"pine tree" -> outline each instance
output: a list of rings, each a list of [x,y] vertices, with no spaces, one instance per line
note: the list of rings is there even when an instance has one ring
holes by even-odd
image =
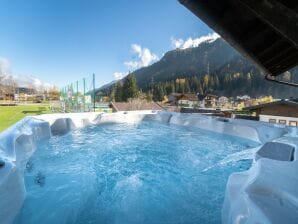
[[[126,77],[126,78],[123,85],[123,100],[126,101],[130,98],[136,98],[138,95],[138,87],[136,82],[136,78],[131,74]]]
[[[115,102],[115,87],[113,87],[110,93],[109,98],[110,96],[110,101]]]
[[[191,82],[191,90],[196,93],[200,91],[198,90],[201,89],[200,81],[199,80],[197,76],[193,76],[195,77],[192,77],[190,84]]]
[[[201,85],[200,82],[198,84],[197,93],[202,94],[203,94],[203,90]]]
[[[151,91],[149,90],[147,94],[146,93],[146,98],[147,102],[152,102],[153,98],[153,95]]]
[[[204,76],[203,81],[203,89],[205,93],[207,93],[209,89],[208,86],[209,88],[209,82],[210,78],[208,74]]]
[[[190,88],[188,79],[186,79],[185,82],[184,89],[185,93],[190,93]]]
[[[164,99],[165,94],[165,90],[163,84],[161,83],[159,83],[155,86],[153,98],[156,101],[163,101]]]
[[[172,79],[171,84],[171,93],[175,92],[176,91],[175,88],[175,83]]]
[[[114,92],[113,90],[114,94],[114,98],[116,102],[120,102],[123,101],[123,89],[121,81],[118,81],[116,84],[115,88],[114,86]]]
[[[219,87],[219,79],[217,75],[215,75],[214,78],[214,82],[215,88]]]

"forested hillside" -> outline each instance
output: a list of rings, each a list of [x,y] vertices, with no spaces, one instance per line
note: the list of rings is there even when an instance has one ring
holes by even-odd
[[[234,96],[246,94],[255,97],[262,95],[272,95],[276,98],[298,97],[298,88],[286,86],[265,81],[263,73],[253,64],[247,59],[242,56],[222,39],[220,38],[210,43],[210,42],[201,43],[198,47],[185,49],[178,49],[167,52],[159,61],[149,66],[137,70],[133,72],[139,87],[144,92],[152,91],[156,98],[162,98],[162,96],[171,92],[191,92],[210,93],[227,96]],[[291,81],[298,82],[298,69],[295,68],[290,71],[283,74],[282,78],[287,81]],[[115,84],[100,89],[108,94]]]

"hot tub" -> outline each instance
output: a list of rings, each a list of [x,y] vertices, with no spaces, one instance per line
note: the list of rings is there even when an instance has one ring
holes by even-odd
[[[292,145],[295,154],[297,137],[283,137],[287,132],[287,128],[257,122],[220,119],[193,114],[185,114],[149,111],[140,112],[122,112],[110,114],[94,113],[41,115],[24,119],[0,135],[1,158],[6,163],[0,170],[0,217],[3,223],[218,223],[222,221],[228,223],[239,221],[249,223],[254,220],[270,223],[274,222],[270,209],[276,214],[282,214],[290,222],[297,218],[295,199],[298,195],[294,188],[296,179],[287,177],[280,177],[289,180],[287,186],[282,187],[284,194],[269,194],[271,188],[280,193],[281,184],[270,184],[269,174],[262,175],[263,164],[271,163],[265,170],[276,170],[275,166],[283,167],[279,173],[285,175],[287,169],[295,170],[296,158],[294,154],[292,161],[282,161],[283,165],[276,165],[279,161],[261,156],[266,149],[262,148],[264,143],[277,141]],[[279,199],[284,209],[270,202]],[[267,206],[267,211],[260,207],[260,202]]]

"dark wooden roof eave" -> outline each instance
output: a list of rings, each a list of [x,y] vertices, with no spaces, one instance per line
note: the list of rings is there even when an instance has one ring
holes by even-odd
[[[252,106],[243,108],[243,110],[246,110],[251,111],[259,109],[270,106],[277,105],[286,105],[293,106],[298,108],[298,103],[296,102],[285,100],[278,100],[280,101],[276,101],[268,103]]]
[[[298,65],[298,2],[295,0],[268,0],[264,1],[254,0],[223,0],[219,1],[215,0],[202,1],[196,0],[180,0],[178,1],[190,10],[225,39],[242,54],[257,64],[260,69],[264,71],[264,73],[276,76]]]

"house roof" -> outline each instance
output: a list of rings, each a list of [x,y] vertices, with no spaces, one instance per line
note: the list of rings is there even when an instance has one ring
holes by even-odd
[[[162,107],[158,104],[155,102],[143,102],[137,105],[132,104],[134,103],[128,102],[112,102],[111,105],[116,111],[123,111],[140,110],[163,110],[163,107]]]
[[[264,1],[254,0],[210,0],[206,1],[194,0],[179,0],[180,2],[213,29],[241,53],[253,61],[267,74],[276,76],[298,65],[298,4],[297,0],[268,0]]]
[[[278,100],[280,101],[276,101],[268,103],[252,106],[244,108],[242,109],[247,110],[254,110],[266,107],[268,107],[276,105],[286,105],[296,107],[298,107],[298,101],[290,100]]]
[[[186,98],[191,101],[198,101],[198,96],[196,94],[186,93],[184,95],[183,93],[180,97],[180,99],[185,97]]]
[[[172,96],[179,97],[183,94],[181,93],[170,93],[169,96]]]
[[[211,94],[199,94],[198,97],[199,100],[203,100],[204,99],[208,96],[216,98],[219,98],[215,95]]]

